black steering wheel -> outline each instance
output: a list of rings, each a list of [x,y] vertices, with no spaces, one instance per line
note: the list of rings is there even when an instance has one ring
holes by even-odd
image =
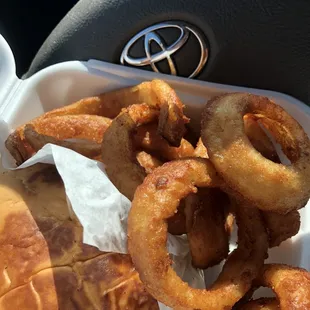
[[[238,0],[232,1],[216,0],[80,0],[63,19],[49,36],[33,60],[29,70],[25,76],[30,76],[39,70],[52,64],[72,59],[85,60],[92,58],[172,74],[220,83],[266,89],[283,92],[310,104],[310,63],[309,59],[310,49],[310,5],[309,1],[277,0],[272,1],[262,0]]]

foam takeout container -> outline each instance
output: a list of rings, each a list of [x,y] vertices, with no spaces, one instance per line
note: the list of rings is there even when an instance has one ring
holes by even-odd
[[[21,80],[16,76],[14,58],[10,48],[2,36],[0,34],[0,152],[2,156],[2,165],[13,167],[13,161],[10,155],[4,147],[4,142],[13,129],[49,110],[69,104],[82,98],[125,86],[134,85],[143,81],[158,78],[165,80],[174,88],[186,106],[186,113],[191,119],[191,126],[199,132],[200,113],[204,105],[210,97],[227,92],[249,92],[270,97],[278,104],[284,107],[302,126],[310,137],[310,108],[298,100],[285,94],[270,91],[223,85],[212,83],[158,74],[94,60],[84,61],[70,61],[47,67],[26,80]],[[305,268],[310,270],[310,207],[301,209],[302,221],[301,229],[297,236],[281,244],[281,246],[270,250],[267,262],[285,263]],[[217,272],[213,267],[205,273],[211,282]]]

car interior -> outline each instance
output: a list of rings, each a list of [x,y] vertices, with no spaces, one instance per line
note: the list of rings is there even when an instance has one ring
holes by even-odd
[[[291,95],[309,104],[310,65],[308,59],[310,50],[309,29],[310,6],[308,1],[277,0],[273,1],[259,0],[216,1],[212,0],[99,0],[95,1],[85,0],[67,0],[50,2],[33,0],[29,1],[12,0],[2,2],[0,16],[0,31],[11,46],[16,59],[18,76],[25,78],[50,65],[67,60],[81,60],[96,59],[119,64],[124,47],[135,36],[149,27],[168,22],[180,22],[193,27],[203,35],[208,52],[207,60],[195,78],[212,82],[278,91]],[[192,73],[200,56],[200,51],[194,38],[190,37],[184,47],[173,54],[172,59],[177,70],[176,74],[187,77]],[[157,30],[167,47],[176,40],[177,34],[172,29],[165,31]],[[171,73],[167,59],[162,59],[156,65],[158,71],[165,73]],[[142,42],[136,44],[131,50],[135,57],[143,57],[145,53]],[[149,44],[152,55],[161,49],[155,41]],[[141,69],[155,70],[151,66],[140,66]]]

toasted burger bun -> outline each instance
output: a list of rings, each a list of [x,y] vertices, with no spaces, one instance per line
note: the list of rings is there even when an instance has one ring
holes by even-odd
[[[82,243],[82,227],[69,211],[63,184],[54,166],[44,165],[37,165],[30,168],[5,173],[0,176],[0,310],[27,310],[46,309],[50,310],[67,309],[158,309],[158,304],[145,290],[133,266],[129,256],[113,253],[104,253],[95,248]]]

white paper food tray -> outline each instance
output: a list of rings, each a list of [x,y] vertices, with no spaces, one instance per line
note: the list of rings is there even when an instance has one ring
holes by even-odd
[[[159,74],[125,67],[94,60],[90,60],[86,62],[76,61],[70,61],[51,66],[42,70],[26,80],[21,80],[16,77],[14,58],[10,48],[2,36],[0,34],[0,151],[4,165],[13,165],[12,158],[5,148],[4,143],[10,132],[18,126],[49,110],[69,104],[82,98],[125,86],[134,85],[142,81],[157,78],[164,79],[176,90],[186,107],[186,113],[191,119],[191,123],[195,129],[199,130],[200,113],[208,98],[226,92],[249,92],[270,97],[277,103],[285,108],[304,128],[310,137],[310,108],[298,100],[288,95],[270,91],[231,86],[193,80]],[[299,266],[310,270],[310,206],[301,210],[302,222],[299,234],[290,240],[283,243],[280,247],[270,250],[267,262],[286,263],[295,266]],[[215,269],[207,270],[207,280],[213,278]]]

